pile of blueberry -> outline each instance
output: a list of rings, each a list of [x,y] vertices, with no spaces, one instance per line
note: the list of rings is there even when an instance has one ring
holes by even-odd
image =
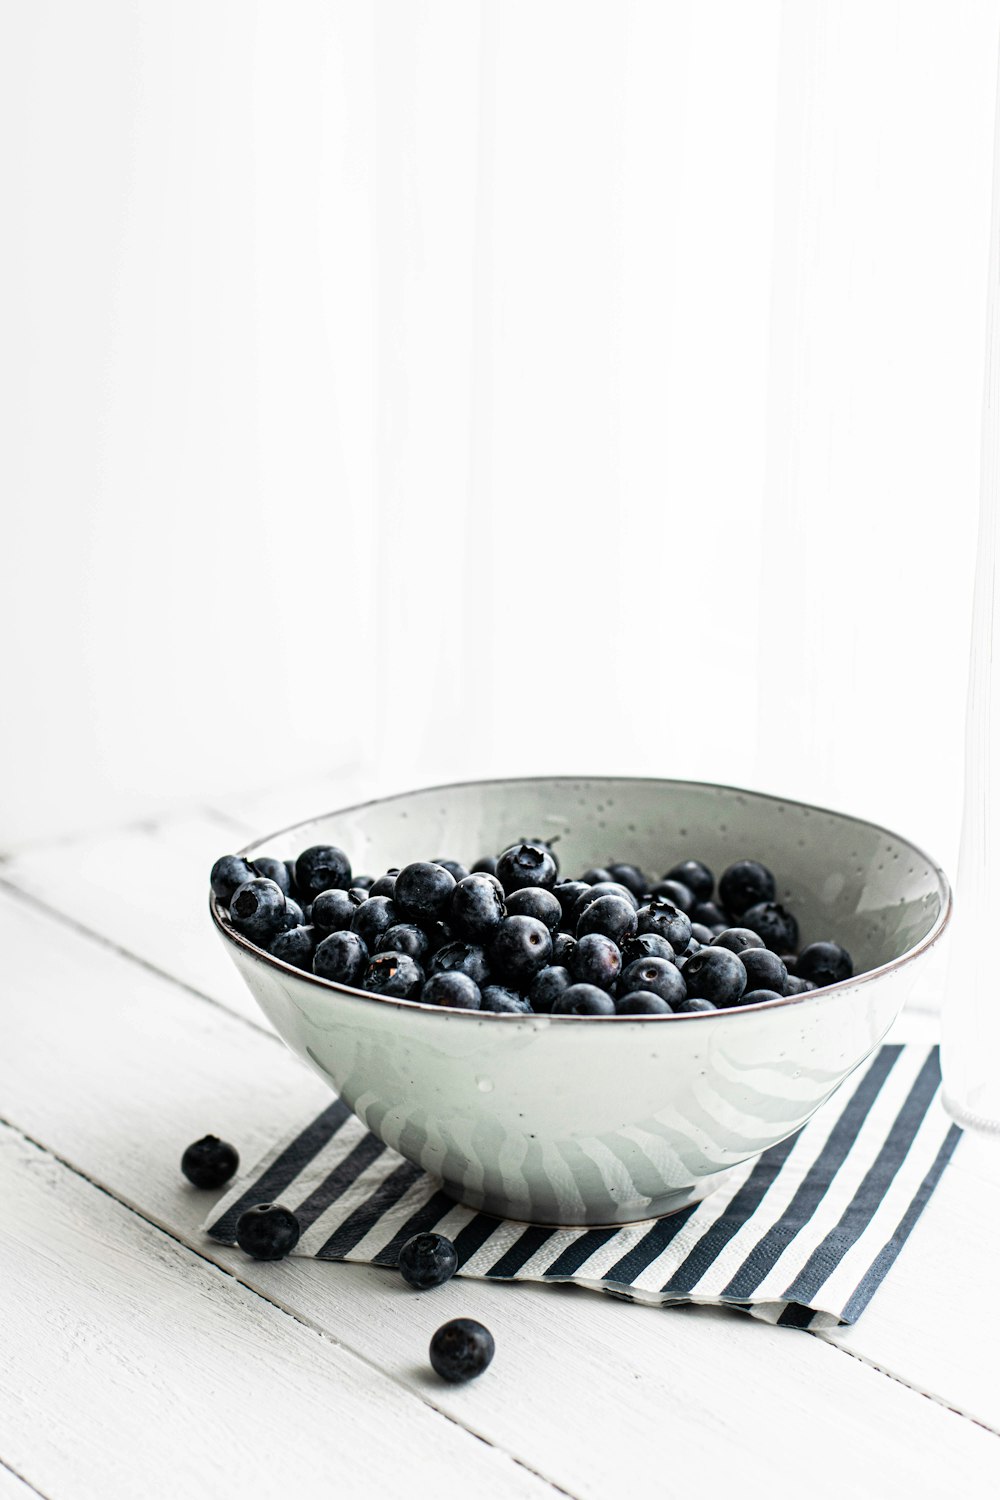
[[[459,1009],[501,1012],[639,1016],[745,1006],[803,993],[852,977],[852,959],[839,943],[823,940],[800,949],[796,918],[776,900],[776,878],[761,862],[744,858],[729,866],[718,880],[702,862],[688,858],[655,881],[631,863],[588,869],[577,880],[561,879],[554,848],[531,838],[466,868],[452,860],[418,861],[378,877],[354,876],[346,853],[333,846],[310,846],[294,861],[224,855],[211,870],[212,891],[236,930],[274,956],[326,979],[374,993]]]
[[[453,1383],[468,1381],[483,1372],[494,1358],[494,1339],[486,1327],[472,1318],[454,1318],[439,1327],[429,1343],[430,1364],[441,1378]],[[296,1213],[280,1204],[266,1202],[250,1206],[241,1213],[236,1224],[236,1243],[250,1258],[266,1261],[281,1260],[295,1248],[302,1232]],[[418,1291],[428,1291],[449,1281],[458,1268],[458,1254],[452,1241],[438,1233],[424,1232],[411,1236],[399,1249],[398,1268],[404,1281]],[[201,1189],[218,1189],[231,1179],[239,1166],[239,1155],[233,1146],[214,1135],[208,1135],[186,1147],[181,1159],[181,1170],[190,1183]]]

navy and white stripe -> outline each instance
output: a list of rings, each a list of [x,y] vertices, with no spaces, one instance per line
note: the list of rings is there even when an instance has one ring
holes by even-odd
[[[726,1176],[723,1184],[702,1201],[664,1219],[616,1228],[550,1229],[503,1221],[455,1204],[432,1178],[380,1143],[343,1104],[336,1100],[317,1118],[281,1142],[230,1190],[205,1225],[212,1238],[233,1244],[236,1219],[252,1203],[279,1200],[296,1212],[304,1229],[296,1254],[394,1267],[400,1247],[411,1234],[433,1229],[454,1239],[461,1275],[502,1280],[569,1281],[630,1300],[658,1304],[724,1304],[786,1326],[817,1328],[855,1321],[892,1265],[949,1160],[960,1134],[941,1108],[938,1048],[885,1044],[797,1134]]]

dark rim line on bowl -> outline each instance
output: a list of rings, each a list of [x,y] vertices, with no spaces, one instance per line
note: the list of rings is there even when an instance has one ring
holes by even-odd
[[[493,778],[417,788],[382,798],[374,798],[304,820],[257,839],[236,852],[252,860],[252,850],[301,829],[332,818],[356,814],[421,795],[442,794],[475,787],[533,785],[542,782],[572,785],[591,782],[616,782],[713,791],[775,803],[831,817],[842,817],[907,845],[935,873],[941,889],[942,907],[930,931],[911,949],[884,964],[848,979],[810,992],[746,1006],[732,1006],[705,1012],[673,1012],[659,1015],[603,1016],[538,1013],[516,1013],[447,1009],[449,1015],[501,1023],[534,1024],[540,1019],[553,1024],[626,1022],[651,1023],[711,1021],[723,1016],[753,1013],[806,1003],[852,988],[906,965],[937,942],[951,920],[953,900],[950,884],[942,868],[918,846],[884,826],[831,809],[772,794],[723,784],[652,777],[601,776],[544,776]],[[374,1003],[438,1014],[445,1008],[421,1001],[385,996],[334,982],[273,957],[221,919],[214,893],[209,896],[211,918],[225,938],[281,972],[303,979],[334,993],[353,996]]]

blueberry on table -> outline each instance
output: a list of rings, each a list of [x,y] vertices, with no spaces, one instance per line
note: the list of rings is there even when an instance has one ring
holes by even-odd
[[[767,948],[778,954],[798,947],[799,930],[796,918],[777,902],[764,902],[747,909],[742,916],[743,925],[758,934]]]
[[[515,1013],[522,1014],[531,1013],[533,1008],[526,997],[505,986],[497,984],[490,984],[483,987],[481,993],[481,1010],[499,1013]]]
[[[691,937],[691,922],[689,917],[671,902],[661,897],[654,897],[647,905],[639,909],[637,916],[638,933],[653,933],[666,939],[677,953],[683,953]]]
[[[320,977],[342,985],[359,986],[369,961],[369,950],[363,938],[355,932],[338,932],[327,937],[317,945],[313,958],[313,973]]]
[[[312,971],[314,954],[316,945],[316,932],[312,926],[298,925],[282,931],[272,940],[269,951],[273,957],[308,972]]]
[[[582,938],[589,933],[599,933],[609,938],[620,948],[637,933],[637,913],[629,902],[616,895],[605,895],[586,903],[577,923],[577,937]]]
[[[184,1175],[195,1187],[203,1189],[217,1189],[232,1178],[239,1165],[239,1155],[233,1146],[210,1134],[186,1147],[181,1159],[181,1169]]]
[[[374,881],[369,889],[369,897],[382,896],[391,898],[394,894],[395,880],[399,873],[399,869],[391,869],[385,874],[379,877]]]
[[[546,926],[535,918],[524,916],[509,916],[504,918],[491,944],[489,956],[491,967],[499,978],[520,986],[527,986],[536,973],[550,962],[552,951],[552,937]]]
[[[391,951],[403,953],[422,964],[429,953],[429,940],[425,932],[418,925],[407,923],[397,923],[386,930],[379,938],[376,945],[376,951]]]
[[[557,897],[552,891],[539,887],[522,887],[508,895],[506,902],[507,914],[528,916],[540,921],[552,932],[558,927],[562,919],[562,907]]]
[[[456,883],[468,876],[470,872],[465,866],[458,862],[448,859],[435,859],[432,863],[439,865],[451,874]]]
[[[295,877],[297,889],[305,902],[311,901],[324,890],[335,888],[348,889],[351,884],[351,866],[346,854],[336,846],[316,845],[304,850],[295,861]]]
[[[747,1006],[783,999],[782,993],[768,988],[762,988],[745,991],[739,1001],[740,1006]]]
[[[456,1009],[479,1010],[482,1002],[480,987],[466,974],[457,970],[432,973],[420,990],[420,1000],[425,1003]]]
[[[650,885],[646,876],[637,866],[626,863],[616,863],[609,865],[607,872],[611,880],[626,887],[634,896],[640,899],[649,891]]]
[[[286,897],[290,896],[292,892],[292,879],[286,862],[267,856],[256,856],[253,862],[258,875],[273,881],[281,888]]]
[[[402,1245],[398,1257],[398,1268],[403,1279],[411,1286],[418,1290],[427,1290],[442,1285],[454,1275],[458,1265],[458,1257],[454,1244],[445,1236],[430,1231],[413,1235]]]
[[[775,877],[765,866],[754,860],[741,860],[727,867],[719,881],[719,897],[722,907],[733,916],[740,916],[750,907],[760,903],[773,901],[776,893]]]
[[[238,931],[253,942],[265,947],[282,928],[286,910],[285,895],[272,880],[255,877],[237,888],[229,903],[230,922]]]
[[[298,1219],[292,1211],[278,1204],[264,1203],[252,1207],[243,1212],[237,1221],[236,1230],[237,1244],[245,1253],[258,1260],[278,1260],[290,1253],[299,1241],[301,1231]]]
[[[651,897],[658,897],[669,901],[686,914],[690,914],[696,902],[694,895],[690,889],[682,883],[672,879],[665,879],[652,886],[650,893]]]
[[[552,1006],[551,1014],[562,1015],[609,1016],[615,1014],[615,1003],[609,994],[600,987],[587,983],[575,983],[563,991],[556,999]]]
[[[430,1341],[429,1356],[432,1367],[440,1377],[451,1383],[463,1382],[478,1376],[489,1366],[495,1354],[495,1343],[488,1329],[474,1319],[458,1318],[449,1321],[437,1330]]]
[[[367,900],[355,908],[350,929],[363,938],[370,951],[375,950],[382,935],[403,919],[393,899],[382,896],[370,896]],[[315,921],[315,902],[313,914]]]
[[[748,949],[764,949],[765,945],[761,936],[750,928],[736,927],[727,927],[713,937],[711,945],[724,948],[738,955]]]
[[[244,857],[236,855],[223,855],[211,868],[210,883],[213,894],[222,905],[228,906],[233,895],[239,886],[257,877],[257,871]]]
[[[390,998],[416,998],[424,983],[424,971],[416,961],[404,954],[392,952],[383,952],[375,955],[369,962],[362,981],[363,987],[368,992]]]
[[[796,966],[796,977],[812,982],[817,988],[845,981],[853,976],[853,964],[850,954],[838,943],[829,941],[811,943],[799,954]]]
[[[326,935],[332,932],[351,929],[355,912],[366,898],[362,898],[360,892],[356,898],[352,899],[353,892],[341,889],[329,889],[318,894],[312,904],[311,918],[314,926],[321,932]]]
[[[481,946],[458,941],[444,945],[435,952],[430,962],[429,970],[431,974],[447,972],[458,972],[466,976],[479,986],[484,984],[490,979],[490,971],[485,952]]]
[[[714,873],[703,863],[696,860],[688,860],[675,865],[664,874],[663,881],[677,881],[689,889],[697,902],[703,903],[710,901],[715,883]]]
[[[595,986],[608,992],[613,988],[621,972],[621,952],[611,939],[599,933],[589,933],[579,939],[567,965],[575,986]]]
[[[619,999],[615,1007],[618,1015],[636,1015],[669,1014],[672,1010],[671,1005],[659,995],[649,991],[634,991]]]
[[[636,992],[649,992],[657,995],[669,1004],[671,1008],[676,1008],[686,998],[687,990],[684,977],[673,961],[660,957],[645,957],[632,961],[622,972],[618,988],[624,996]]]
[[[671,944],[664,938],[655,933],[638,933],[627,941],[622,950],[623,967],[643,958],[662,958],[674,963],[677,956]]]
[[[457,933],[468,940],[479,942],[488,941],[498,929],[506,914],[503,889],[498,880],[490,874],[481,872],[470,874],[457,883],[451,896],[449,910],[449,921]]]
[[[709,1000],[717,1007],[727,1007],[738,1004],[746,986],[746,972],[739,957],[726,947],[707,946],[686,961],[682,980],[690,997]]]
[[[558,872],[557,864],[550,850],[542,844],[522,842],[505,850],[497,860],[496,874],[508,896],[517,890],[527,887],[539,887],[550,890],[555,884]]]
[[[532,1008],[538,1013],[547,1013],[551,1011],[556,1000],[573,983],[568,969],[561,965],[553,964],[541,969],[532,982],[528,994]]]
[[[456,883],[454,876],[440,864],[418,861],[403,867],[396,877],[393,899],[404,920],[426,923],[445,918]]]
[[[773,990],[780,994],[784,992],[784,986],[788,977],[786,966],[778,954],[767,948],[758,948],[748,947],[739,954],[747,975],[747,989],[752,990],[762,988]]]

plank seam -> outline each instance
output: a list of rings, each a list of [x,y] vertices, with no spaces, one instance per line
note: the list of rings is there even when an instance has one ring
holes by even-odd
[[[954,1405],[932,1392],[927,1391],[889,1370],[862,1353],[840,1344],[831,1332],[820,1330],[805,1330],[813,1337],[849,1356],[868,1368],[899,1384],[950,1412],[970,1422],[996,1437],[1000,1437],[1000,1428],[995,1427],[962,1407]]]
[[[51,1500],[49,1497],[8,1461],[0,1457],[0,1467],[8,1472],[33,1493],[39,1496],[41,1500]]]
[[[165,1224],[153,1218],[5,1117],[0,1115],[0,1125],[106,1197],[223,1276],[231,1280],[265,1304],[359,1362],[468,1435],[509,1459],[512,1463],[569,1500],[583,1500],[582,1496],[571,1490],[443,1409],[428,1396],[412,1387],[359,1350],[337,1338],[328,1330],[249,1283],[233,1270],[219,1263],[197,1246],[189,1242]],[[17,1478],[24,1478],[11,1469]]]

